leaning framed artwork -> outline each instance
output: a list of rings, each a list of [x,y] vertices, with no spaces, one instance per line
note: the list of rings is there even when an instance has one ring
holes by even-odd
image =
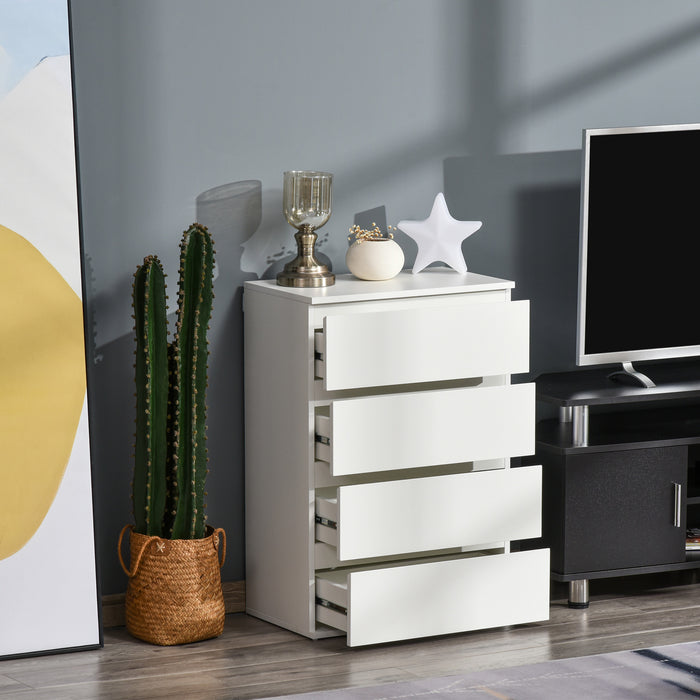
[[[101,638],[96,569],[86,376],[81,251],[76,170],[68,0],[0,0],[0,306],[2,313],[0,352],[0,619],[0,657],[100,646]]]

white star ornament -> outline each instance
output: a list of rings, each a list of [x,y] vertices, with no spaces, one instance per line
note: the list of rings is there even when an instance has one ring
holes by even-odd
[[[430,215],[426,220],[420,221],[403,220],[398,222],[397,227],[405,233],[417,243],[418,251],[412,271],[415,275],[431,263],[438,261],[443,262],[458,272],[463,274],[467,273],[467,266],[462,253],[461,246],[462,242],[478,230],[483,224],[479,221],[460,221],[453,218],[448,210],[443,193],[439,193],[436,197]]]

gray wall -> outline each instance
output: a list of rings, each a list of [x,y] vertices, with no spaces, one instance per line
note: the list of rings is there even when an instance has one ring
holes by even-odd
[[[174,279],[180,233],[195,219],[210,226],[217,243],[216,303],[211,335],[209,520],[229,533],[229,556],[223,573],[226,580],[244,579],[241,282],[274,274],[290,251],[293,232],[281,216],[282,171],[301,167],[334,172],[334,213],[323,232],[320,250],[343,272],[347,230],[359,212],[384,206],[388,223],[427,216],[436,193],[443,190],[455,218],[484,220],[483,228],[463,245],[469,269],[517,280],[516,296],[532,299],[532,372],[573,367],[580,142],[582,127],[700,121],[697,74],[700,63],[700,8],[695,0],[430,0],[257,0],[72,0],[72,29],[84,240],[92,337],[89,375],[97,525],[104,593],[122,592],[127,584],[115,554],[118,530],[131,519],[129,492],[133,422],[132,352],[130,295],[132,272],[146,253],[157,253]],[[409,266],[416,252],[412,241],[400,235]]]

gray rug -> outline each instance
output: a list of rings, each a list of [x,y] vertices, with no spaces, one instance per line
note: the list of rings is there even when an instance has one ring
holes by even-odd
[[[700,641],[639,650],[611,653],[459,675],[331,691],[326,691],[278,697],[293,700],[397,700],[421,698],[428,700],[450,699],[511,700],[638,700],[686,700],[690,698],[700,698]]]

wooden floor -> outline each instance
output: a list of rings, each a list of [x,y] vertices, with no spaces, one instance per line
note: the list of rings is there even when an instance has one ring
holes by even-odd
[[[551,619],[547,622],[441,637],[435,639],[348,649],[341,638],[312,641],[243,614],[228,615],[224,634],[219,639],[178,647],[156,647],[132,639],[123,628],[105,630],[105,649],[49,656],[0,661],[0,698],[48,700],[185,698],[189,700],[244,699],[354,686],[368,685],[518,665],[591,654],[700,640],[700,588],[694,577],[679,579],[667,575],[592,582],[591,607],[586,611],[570,610],[566,604],[566,588],[558,583],[553,590]]]

